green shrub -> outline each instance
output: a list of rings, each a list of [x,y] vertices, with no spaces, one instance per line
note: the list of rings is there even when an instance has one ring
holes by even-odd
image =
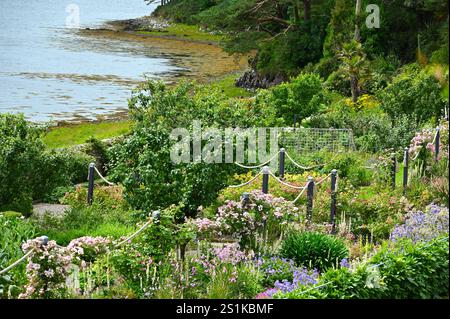
[[[65,155],[60,155],[65,157],[66,163],[67,164],[66,171],[66,175],[68,172],[70,181],[70,185],[74,184],[83,183],[87,181],[88,176],[88,168],[90,163],[95,162],[94,157],[81,152],[70,150],[64,150]]]
[[[361,151],[378,152],[388,148],[392,148],[401,149],[408,145],[417,128],[417,124],[415,118],[410,114],[399,114],[396,118],[394,126],[391,118],[378,105],[372,106],[367,106],[361,105],[361,109],[356,109],[348,106],[343,99],[332,104],[329,108],[322,112],[313,114],[308,122],[308,127],[325,128],[352,129],[357,149]]]
[[[306,74],[301,74],[288,83],[284,83],[272,89],[269,101],[277,111],[278,116],[284,118],[286,123],[292,123],[295,114],[299,120],[303,120],[322,109],[328,102],[323,90],[322,81],[318,75],[313,73],[304,73]]]
[[[0,114],[0,181],[0,210],[12,210],[28,215],[32,212],[32,201],[44,198],[47,194],[51,194],[55,188],[86,180],[88,163],[92,160],[86,155],[73,152],[47,151],[41,139],[44,128],[28,123],[22,115]]]
[[[0,214],[0,270],[5,268],[23,256],[22,245],[26,240],[35,238],[36,233],[35,227],[27,220],[25,220],[20,216],[22,215],[15,212],[5,212]],[[21,263],[21,264],[9,271],[8,273],[0,275],[0,298],[16,297],[20,289],[18,288],[25,284],[25,263]]]
[[[27,214],[31,213],[32,207],[31,207],[33,195],[36,186],[34,182],[36,173],[40,168],[40,163],[44,150],[44,145],[39,137],[43,130],[28,123],[25,119],[23,115],[0,114],[0,210],[12,210]]]
[[[409,299],[423,299],[444,297],[449,295],[449,245],[448,236],[438,238],[428,243],[424,242],[417,245],[406,242],[400,243],[393,249],[386,244],[370,261],[374,264],[382,264],[379,268],[380,274],[386,287],[385,291],[382,290],[375,294],[377,297],[386,298]]]
[[[169,18],[177,22],[188,23],[194,23],[198,21],[195,15],[205,10],[214,5],[214,1],[208,0],[186,0],[182,1],[172,1],[167,4],[163,6],[158,6],[153,15],[161,16],[159,17]]]
[[[331,269],[322,274],[317,286],[324,285],[320,288],[309,291],[301,289],[285,294],[279,294],[277,297],[297,299],[324,298],[337,299],[417,299],[446,298],[449,293],[449,245],[448,236],[434,239],[430,242],[423,242],[415,245],[409,241],[403,241],[394,245],[387,243],[366,263],[358,265],[353,271],[346,268]]]
[[[100,172],[105,176],[107,175],[107,168],[109,160],[108,155],[108,149],[106,143],[99,140],[95,138],[91,138],[87,140],[87,144],[86,148],[84,152],[95,159],[95,163]]]
[[[66,194],[70,192],[75,190],[75,186],[59,186],[61,187],[57,187],[43,196],[42,200],[46,203],[50,203],[59,204]]]
[[[330,235],[310,232],[303,232],[301,233],[292,233],[288,238],[283,241],[281,251],[281,256],[294,260],[299,265],[307,266],[311,268],[316,268],[319,270],[324,270],[339,265],[340,261],[348,256],[348,250],[344,243],[339,239]]]
[[[125,197],[134,209],[149,211],[165,208],[173,204],[183,204],[183,210],[178,217],[182,219],[182,215],[195,216],[200,205],[208,205],[215,200],[217,194],[225,185],[227,178],[235,169],[234,165],[218,165],[203,162],[173,163],[170,155],[172,147],[176,142],[170,135],[174,127],[185,128],[190,130],[193,126],[193,121],[202,121],[201,125],[210,127],[228,124],[242,125],[247,120],[241,113],[240,104],[229,103],[227,97],[217,91],[207,92],[192,83],[182,83],[174,88],[167,88],[164,83],[151,81],[145,84],[130,100],[130,113],[134,121],[132,132],[122,144],[114,146],[111,150],[111,176],[123,183],[125,190]],[[188,158],[192,160],[191,153]]]
[[[393,82],[386,87],[380,94],[380,98],[383,110],[395,121],[400,115],[409,114],[413,114],[417,123],[423,123],[432,119],[436,119],[440,117],[446,104],[449,103],[441,96],[442,88],[438,80],[427,69],[421,69],[416,65],[410,65],[404,69],[403,72],[394,78]]]

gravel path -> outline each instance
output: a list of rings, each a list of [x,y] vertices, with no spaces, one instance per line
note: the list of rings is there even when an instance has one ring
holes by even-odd
[[[43,203],[39,203],[41,204],[37,204],[33,205],[33,214],[39,217],[43,216],[46,212],[50,213],[53,215],[58,216],[62,216],[70,207],[69,205],[49,204]]]

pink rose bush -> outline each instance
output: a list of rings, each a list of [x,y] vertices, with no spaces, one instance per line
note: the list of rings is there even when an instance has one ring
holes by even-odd
[[[87,236],[72,240],[67,247],[68,251],[72,257],[72,262],[78,264],[82,262],[92,262],[96,259],[98,255],[102,254],[106,254],[109,250],[111,243],[109,239],[101,237],[91,237]]]
[[[242,246],[251,246],[256,242],[256,237],[263,238],[265,241],[272,242],[279,238],[289,223],[302,220],[298,208],[283,198],[278,197],[255,190],[250,193],[248,202],[240,201],[240,202],[228,200],[224,205],[218,208],[217,215],[213,218],[200,218],[190,221],[200,237],[223,236],[227,236],[239,240]]]
[[[40,238],[29,240],[21,246],[25,253],[32,252],[28,257],[26,269],[27,284],[25,287],[25,292],[18,296],[22,299],[37,299],[62,298],[67,296],[66,280],[70,274],[73,265],[78,265],[82,267],[86,267],[86,262],[93,262],[99,255],[108,253],[111,240],[101,237],[83,237],[71,241],[67,247],[58,246],[55,241],[49,241],[45,245]]]
[[[411,158],[415,158],[418,154],[418,153],[428,151],[433,157],[435,153],[435,146],[433,143],[436,133],[436,129],[424,129],[420,132],[416,133],[415,137],[411,140],[409,148],[409,154]],[[442,121],[439,126],[440,130],[440,136],[439,151],[438,160],[444,158],[448,159],[449,157],[448,140],[449,142],[449,125],[448,121]]]
[[[19,299],[40,298],[61,298],[65,296],[66,292],[66,285],[65,281],[69,273],[72,257],[69,255],[64,247],[59,247],[55,241],[50,241],[44,246],[39,239],[28,240],[28,241],[22,245],[22,249],[27,253],[31,250],[34,252],[28,257],[28,262],[26,269],[27,284],[25,287],[25,292],[19,295]]]

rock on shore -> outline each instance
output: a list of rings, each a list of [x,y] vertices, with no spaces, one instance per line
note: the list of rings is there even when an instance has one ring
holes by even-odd
[[[261,74],[254,70],[251,70],[244,73],[241,77],[236,80],[236,86],[251,90],[260,88],[265,89],[282,83],[286,79],[282,75],[268,76],[261,75]]]
[[[163,32],[166,28],[170,26],[170,24],[167,20],[157,19],[153,17],[143,17],[139,18],[131,19],[124,20],[110,21],[106,24],[115,30],[122,31],[158,31]]]

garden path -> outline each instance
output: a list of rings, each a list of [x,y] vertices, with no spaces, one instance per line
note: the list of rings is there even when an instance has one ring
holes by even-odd
[[[46,212],[56,216],[60,216],[64,214],[70,207],[69,205],[51,204],[44,203],[41,203],[33,205],[33,213],[35,216],[42,217]]]

